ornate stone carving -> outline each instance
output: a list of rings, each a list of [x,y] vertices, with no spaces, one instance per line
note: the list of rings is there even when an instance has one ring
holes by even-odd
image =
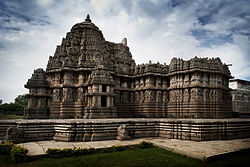
[[[189,91],[190,90],[186,89],[184,91],[183,97],[184,95],[183,100],[183,102],[188,103],[190,98]]]
[[[140,103],[142,103],[144,102],[144,92],[142,91],[140,91],[140,101],[139,99]]]
[[[124,103],[128,103],[129,101],[129,96],[128,92],[123,92],[122,96],[123,94],[123,97],[122,98]]]
[[[185,86],[189,85],[190,80],[189,79],[189,74],[185,74],[184,80],[184,84]]]
[[[128,133],[127,127],[124,123],[123,125],[119,126],[117,130],[117,139],[120,140],[128,140],[132,137],[129,136],[129,131]]]
[[[62,100],[61,99],[61,90],[57,88],[53,89],[53,100],[58,101]]]
[[[191,113],[197,111],[201,112],[194,117],[210,116],[214,118],[218,116],[210,113],[216,113],[215,104],[220,103],[220,108],[229,108],[230,100],[227,96],[230,89],[228,89],[228,81],[231,76],[227,65],[223,64],[219,58],[193,58],[189,60],[185,60],[178,58],[173,58],[169,65],[151,62],[137,65],[133,59],[125,40],[121,43],[115,43],[106,41],[98,27],[93,24],[89,16],[83,22],[75,24],[63,39],[61,45],[57,46],[54,56],[50,56],[48,62],[46,72],[41,69],[37,69],[24,87],[30,89],[28,110],[30,114],[49,109],[51,118],[78,118],[81,111],[85,118],[129,117],[166,117],[172,114],[177,117],[184,117],[188,116],[192,117]],[[108,111],[102,111],[101,105],[110,107]],[[82,101],[86,101],[87,107],[82,106]],[[42,111],[40,113],[32,115],[43,115]],[[153,103],[163,103],[158,106]],[[228,109],[228,115],[233,112]],[[111,91],[106,91],[106,88]]]
[[[22,140],[23,134],[23,130],[17,127],[12,126],[8,128],[7,127],[5,139],[8,140],[15,142],[15,141],[18,142],[21,138]]]
[[[76,96],[77,101],[85,101],[84,89],[82,88],[78,88],[77,93],[77,98]]]
[[[163,96],[162,91],[157,91],[156,100],[156,102],[161,103],[163,100]]]
[[[138,92],[135,92],[135,101],[137,104],[140,100],[140,96]]]
[[[168,93],[169,92],[165,91],[163,93],[163,102],[166,103],[170,100],[168,99],[169,97],[168,98]]]
[[[208,89],[204,89],[204,93],[203,91],[204,95],[203,93],[204,101],[205,102],[209,102],[210,101],[209,94],[209,90]]]
[[[71,88],[63,88],[63,100],[66,101],[64,100],[69,101],[73,101],[73,89]]]

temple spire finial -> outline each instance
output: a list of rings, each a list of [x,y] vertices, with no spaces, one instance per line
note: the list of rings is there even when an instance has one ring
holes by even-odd
[[[87,14],[85,21],[91,22],[91,20],[89,14]]]

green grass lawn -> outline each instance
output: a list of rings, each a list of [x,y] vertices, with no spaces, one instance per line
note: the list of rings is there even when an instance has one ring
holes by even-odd
[[[3,167],[91,167],[125,167],[147,167],[172,166],[191,166],[195,167],[208,166],[217,166],[215,167],[223,166],[228,167],[235,166],[239,166],[243,167],[248,165],[250,161],[250,151],[234,155],[220,160],[216,160],[209,162],[204,162],[197,160],[189,158],[169,152],[163,149],[155,147],[143,149],[129,149],[121,152],[103,153],[97,153],[90,155],[78,156],[74,157],[60,158],[52,159],[42,158],[28,162],[22,163],[16,163],[11,160],[8,156],[0,156],[0,166]]]

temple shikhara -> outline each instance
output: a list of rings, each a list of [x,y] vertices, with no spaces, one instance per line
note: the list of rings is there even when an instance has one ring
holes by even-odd
[[[162,139],[175,139],[199,141],[239,139],[250,137],[250,125],[249,112],[250,82],[239,80],[231,80],[229,89],[229,81],[232,77],[227,65],[222,63],[219,58],[199,58],[195,57],[189,60],[173,58],[169,64],[149,63],[137,65],[133,59],[125,37],[120,44],[106,41],[102,33],[97,26],[93,24],[88,14],[84,22],[75,24],[62,40],[61,45],[57,46],[54,56],[50,56],[48,62],[46,70],[40,68],[35,70],[31,77],[24,86],[29,89],[28,100],[28,106],[25,110],[25,119],[0,120],[0,140],[18,143],[24,142],[52,140],[61,141],[78,141],[117,140],[128,140],[138,138],[159,137]]]
[[[61,45],[57,46],[54,56],[50,56],[48,62],[46,70],[40,68],[35,70],[25,87],[29,89],[28,102],[28,107],[25,112],[25,118],[89,118],[135,118],[139,117],[144,118],[223,118],[232,117],[232,100],[229,87],[229,79],[232,78],[229,70],[226,64],[223,64],[219,58],[199,58],[195,57],[189,60],[173,58],[169,65],[157,63],[150,63],[137,65],[133,59],[125,37],[120,44],[106,41],[102,33],[97,26],[93,24],[88,14],[84,22],[75,24],[62,40]]]

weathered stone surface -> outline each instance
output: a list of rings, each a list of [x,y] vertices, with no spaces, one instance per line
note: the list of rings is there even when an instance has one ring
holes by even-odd
[[[127,129],[127,128],[125,124],[121,125],[120,125],[117,130],[117,139],[120,140],[129,140],[131,138]]]
[[[102,141],[88,142],[67,142],[67,143],[51,141],[45,141],[25,143],[18,144],[23,147],[28,148],[30,157],[31,156],[44,155],[48,148],[61,148],[59,149],[68,148],[90,148],[101,149],[114,146],[113,145],[131,146],[138,144],[142,141],[148,141],[159,147],[163,148],[171,152],[184,155],[193,158],[203,160],[207,160],[225,155],[226,154],[248,149],[250,148],[250,138],[242,139],[238,139],[226,141],[212,141],[198,142],[192,141],[171,139],[155,138],[140,138],[142,139],[137,139],[121,141],[117,140]]]
[[[34,73],[25,86],[30,90],[28,97],[29,99],[29,105],[25,112],[26,118],[115,118],[129,118],[133,117],[162,118],[170,117],[177,118],[219,118],[232,117],[231,98],[229,91],[228,82],[231,75],[227,65],[223,64],[219,58],[195,58],[186,61],[181,59],[173,58],[169,65],[151,62],[144,64],[136,65],[134,61],[127,45],[127,39],[123,38],[122,43],[115,43],[106,41],[98,27],[94,25],[88,15],[85,21],[74,25],[71,30],[62,41],[61,45],[57,46],[54,56],[50,56],[48,62],[46,71],[39,69],[35,70]]]
[[[177,139],[197,141],[222,140],[226,140],[244,138],[250,137],[250,119],[237,118],[233,119],[177,119],[163,118],[159,119],[145,118],[121,119],[114,118],[116,119],[59,119],[50,120],[52,119],[36,120],[8,120],[0,121],[3,133],[4,136],[0,136],[2,140],[6,134],[9,135],[7,125],[11,125],[13,121],[21,132],[23,133],[18,134],[16,138],[10,138],[15,142],[27,142],[32,141],[53,140],[70,142],[111,140],[117,139],[122,140],[137,138],[158,137],[173,139]]]
[[[232,105],[233,111],[236,116],[243,117],[250,117],[250,82],[248,81],[236,79],[232,79],[234,80],[230,80],[229,87],[234,90],[231,91],[232,97]]]

